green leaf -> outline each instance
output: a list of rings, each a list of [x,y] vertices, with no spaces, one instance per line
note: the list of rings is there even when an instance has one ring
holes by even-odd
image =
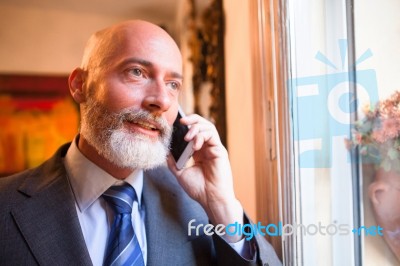
[[[396,160],[398,157],[398,153],[396,149],[392,147],[391,149],[390,147],[387,154],[388,156],[391,160]]]

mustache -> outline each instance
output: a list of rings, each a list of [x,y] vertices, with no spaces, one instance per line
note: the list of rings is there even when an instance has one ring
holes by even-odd
[[[172,128],[164,118],[155,115],[146,110],[133,108],[125,108],[117,114],[117,118],[122,122],[129,122],[133,123],[138,122],[145,122],[156,125],[157,128],[160,132],[161,136],[168,136],[172,133]]]

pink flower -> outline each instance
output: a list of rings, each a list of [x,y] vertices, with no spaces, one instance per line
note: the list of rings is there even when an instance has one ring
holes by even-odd
[[[353,145],[359,146],[361,155],[370,156],[376,156],[376,150],[378,150],[382,160],[382,163],[386,162],[386,165],[392,165],[386,160],[398,160],[400,151],[400,91],[396,91],[387,99],[379,102],[373,107],[367,106],[363,108],[365,114],[365,118],[356,122],[352,141]],[[371,150],[370,147],[374,147]]]
[[[392,140],[398,137],[400,132],[400,120],[391,118],[381,121],[381,125],[380,128],[377,128],[373,129],[373,131],[371,135],[373,140],[374,140],[379,143],[383,143],[387,141]]]
[[[388,138],[389,139],[393,139],[398,137],[400,132],[400,120],[395,118],[390,118],[388,119],[383,121],[382,130],[383,131],[385,131]]]

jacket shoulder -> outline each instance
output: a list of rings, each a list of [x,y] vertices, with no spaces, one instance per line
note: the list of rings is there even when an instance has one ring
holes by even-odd
[[[62,158],[68,149],[69,143],[59,148],[59,150],[49,159],[37,167],[33,168],[8,176],[0,178],[0,203],[1,201],[0,210],[5,207],[11,205],[15,205],[15,204],[45,187],[61,174],[65,172],[65,168],[63,166]]]

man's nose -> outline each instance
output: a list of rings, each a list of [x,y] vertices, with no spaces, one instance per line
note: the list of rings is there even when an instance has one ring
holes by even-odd
[[[153,80],[153,81],[149,87],[144,98],[143,104],[146,109],[152,112],[160,113],[160,114],[166,111],[170,108],[172,101],[171,97],[173,96],[168,91],[169,89],[163,81]]]

